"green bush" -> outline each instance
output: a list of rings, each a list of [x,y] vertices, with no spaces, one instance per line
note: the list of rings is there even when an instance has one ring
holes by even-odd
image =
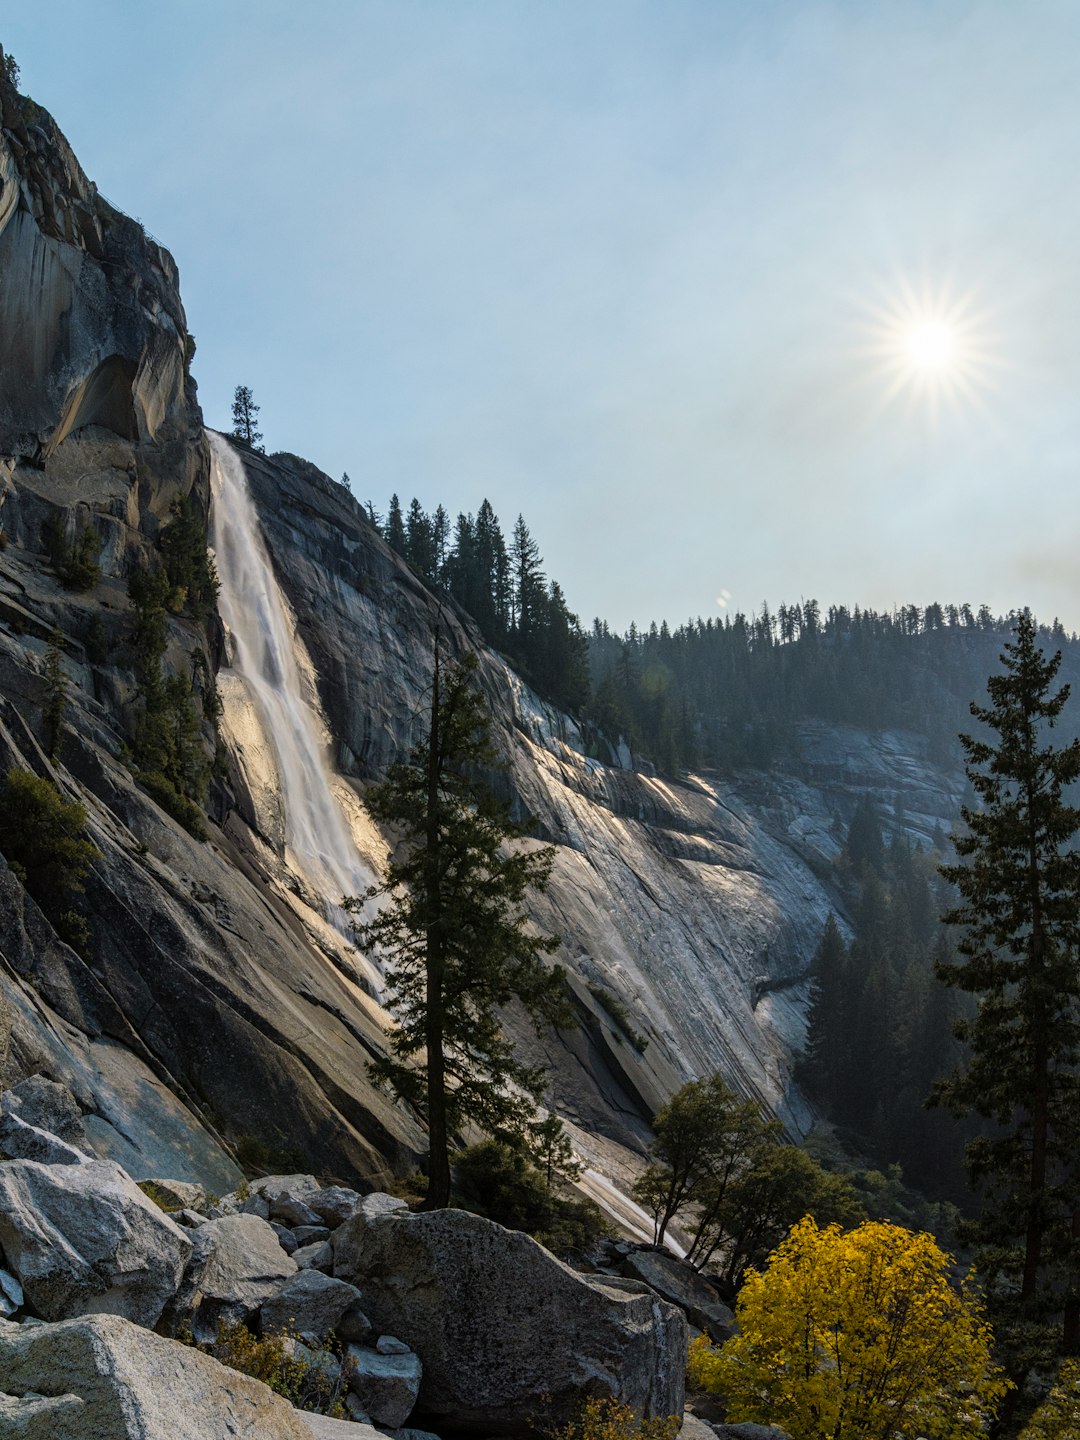
[[[340,1345],[330,1333],[322,1346],[313,1346],[304,1341],[298,1354],[296,1343],[300,1338],[291,1333],[256,1336],[241,1323],[220,1322],[215,1340],[211,1344],[196,1347],[230,1368],[262,1382],[296,1408],[341,1419],[345,1418],[344,1396],[347,1392],[349,1369]]]
[[[455,1181],[455,1202],[461,1207],[510,1228],[527,1232],[559,1256],[587,1248],[609,1230],[599,1209],[590,1200],[573,1198],[573,1192],[558,1184],[549,1184],[542,1171],[522,1148],[497,1139],[489,1139],[457,1152],[453,1158]]]
[[[101,853],[83,836],[88,814],[81,803],[65,801],[53,783],[24,769],[10,768],[0,791],[0,848],[12,870],[39,906],[60,937],[82,953],[90,937],[85,921],[75,908],[76,899],[82,892],[90,865]]]
[[[79,527],[73,543],[68,543],[65,524],[60,511],[53,511],[42,526],[42,537],[52,568],[66,589],[81,591],[91,589],[101,577],[99,558],[103,538],[94,526]]]
[[[194,619],[204,619],[214,608],[220,586],[212,559],[208,551],[206,522],[197,511],[189,495],[174,502],[171,510],[172,520],[161,532],[159,544],[172,591],[169,608],[178,614],[186,605]]]

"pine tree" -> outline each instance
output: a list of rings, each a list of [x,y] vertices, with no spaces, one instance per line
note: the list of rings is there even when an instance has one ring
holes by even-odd
[[[235,389],[232,409],[233,427],[232,434],[253,448],[259,448],[263,438],[262,433],[255,428],[260,408],[254,401],[251,388],[239,384]]]
[[[1009,1325],[1014,1378],[1022,1377],[1033,1360],[1037,1327],[1064,1310],[1064,1352],[1080,1350],[1080,1261],[1075,1253],[1080,1190],[1076,1153],[1080,1144],[1080,968],[1080,852],[1070,847],[1080,830],[1080,809],[1065,802],[1064,789],[1080,777],[1080,740],[1055,748],[1049,735],[1068,698],[1068,686],[1052,692],[1061,652],[1048,659],[1036,643],[1035,621],[1026,612],[1016,620],[1014,641],[1003,648],[1004,672],[988,679],[990,706],[970,705],[973,716],[996,735],[994,742],[961,735],[968,777],[981,805],[961,811],[966,828],[954,841],[960,862],[941,871],[959,890],[959,903],[942,918],[962,928],[958,962],[938,970],[945,983],[979,997],[975,1018],[958,1023],[957,1033],[971,1048],[967,1066],[938,1087],[936,1095],[959,1113],[976,1112],[995,1127],[967,1146],[968,1170],[985,1195],[978,1225],[982,1271],[988,1276],[998,1310]]]
[[[396,493],[391,496],[387,517],[385,535],[386,541],[395,552],[403,557],[406,553],[406,540],[405,527],[399,498]]]
[[[445,1208],[450,1196],[449,1145],[465,1124],[526,1136],[544,1085],[543,1070],[520,1062],[500,1025],[499,1010],[516,998],[535,1022],[571,1023],[562,968],[545,966],[541,957],[558,949],[558,940],[529,933],[522,906],[529,892],[546,888],[555,850],[507,846],[520,835],[505,805],[477,775],[494,761],[488,705],[475,686],[477,663],[472,656],[444,671],[437,642],[428,731],[405,764],[393,766],[386,781],[368,793],[367,803],[377,819],[393,824],[404,836],[404,854],[387,865],[383,884],[370,890],[366,898],[389,897],[389,903],[372,921],[356,926],[357,943],[388,958],[388,1000],[396,1021],[389,1035],[390,1055],[371,1066],[374,1077],[425,1114],[429,1131],[429,1181],[425,1209]],[[424,1069],[410,1062],[423,1055]]]

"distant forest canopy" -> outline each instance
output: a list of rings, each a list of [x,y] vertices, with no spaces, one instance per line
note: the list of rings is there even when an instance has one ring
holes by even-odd
[[[507,656],[545,698],[581,719],[598,758],[620,737],[667,774],[698,767],[767,766],[794,748],[798,723],[819,720],[877,730],[903,728],[927,737],[931,758],[948,763],[957,757],[956,732],[969,728],[969,702],[984,698],[987,675],[997,670],[1001,642],[1013,620],[970,605],[907,605],[888,612],[833,606],[823,613],[816,600],[687,622],[672,630],[666,622],[617,634],[598,618],[586,633],[558,583],[544,576],[542,554],[520,514],[508,543],[492,506],[485,500],[475,515],[459,514],[453,525],[442,504],[430,515],[414,497],[405,513],[396,494],[383,520],[368,501],[367,517],[397,553],[429,584],[443,587],[473,616],[487,641]],[[1063,651],[1062,679],[1080,681],[1080,642],[1056,621],[1040,631],[1044,647]],[[1080,722],[1066,714],[1067,735],[1080,733]]]

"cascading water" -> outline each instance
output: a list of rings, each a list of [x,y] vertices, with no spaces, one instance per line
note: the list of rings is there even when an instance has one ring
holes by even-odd
[[[207,432],[211,450],[213,507],[211,541],[220,582],[219,609],[232,637],[233,667],[244,682],[277,759],[287,848],[295,865],[327,903],[331,919],[343,929],[345,917],[338,904],[342,896],[363,894],[375,878],[358,854],[342,809],[332,792],[325,743],[326,728],[307,696],[297,659],[298,638],[267,553],[242,464],[230,445],[212,430]]]

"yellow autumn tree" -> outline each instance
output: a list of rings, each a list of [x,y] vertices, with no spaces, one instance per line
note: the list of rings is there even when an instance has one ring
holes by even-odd
[[[1038,1408],[1021,1434],[1020,1440],[1080,1440],[1080,1362],[1066,1359],[1062,1364],[1057,1380],[1043,1404]]]
[[[690,1381],[726,1397],[730,1420],[778,1424],[796,1440],[912,1440],[918,1436],[957,1440],[981,1436],[1008,1384],[991,1359],[991,1335],[977,1298],[967,1286],[958,1293],[948,1281],[949,1258],[930,1236],[885,1223],[868,1222],[845,1234],[837,1224],[820,1230],[809,1215],[796,1225],[760,1272],[750,1271],[736,1305],[740,1332],[716,1352],[703,1339],[691,1346]]]

